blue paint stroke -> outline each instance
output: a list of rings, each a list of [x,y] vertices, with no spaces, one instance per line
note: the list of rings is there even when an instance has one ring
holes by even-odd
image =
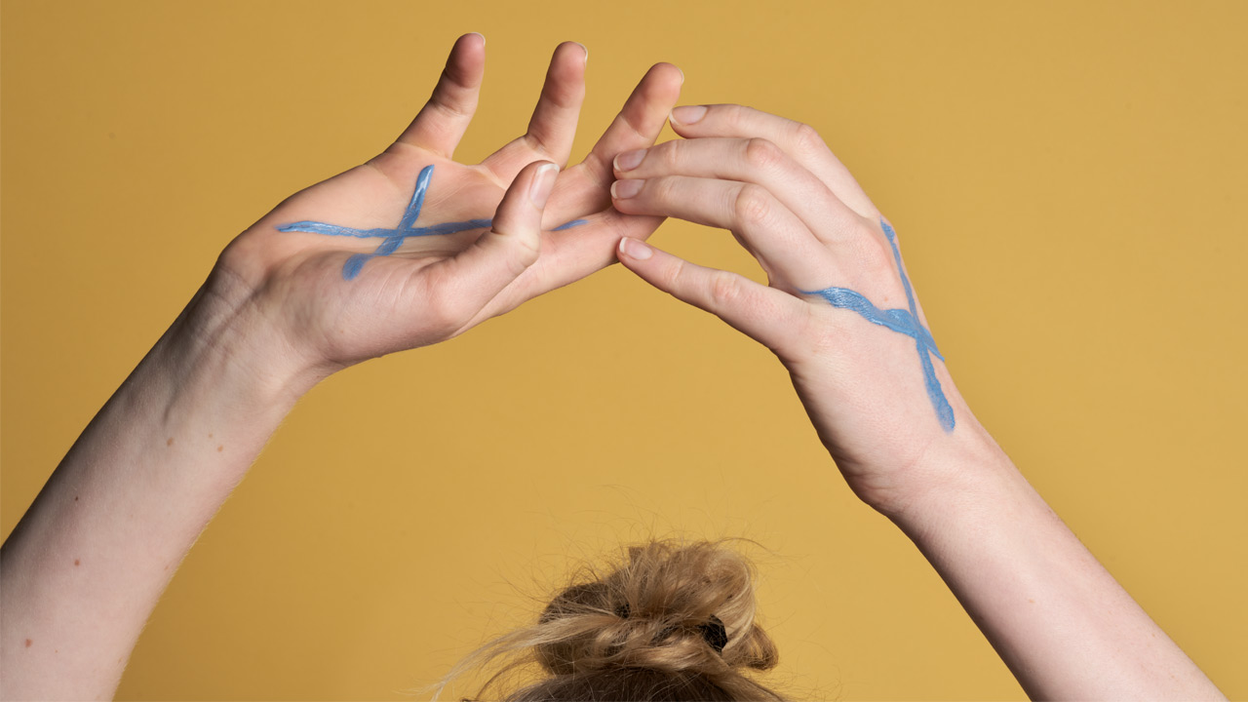
[[[568,229],[588,223],[588,220],[582,219],[576,219],[554,228],[553,231],[562,231]]]
[[[802,293],[820,296],[835,307],[856,312],[868,321],[913,338],[921,361],[927,392],[942,426],[946,432],[952,432],[955,425],[953,411],[935,374],[931,354],[943,361],[944,357],[940,353],[929,331],[919,322],[916,303],[911,285],[903,269],[899,250],[895,240],[895,230],[886,222],[881,219],[881,224],[892,249],[902,283],[907,297],[909,310],[901,309],[880,310],[863,295],[847,288],[834,287]]]
[[[381,238],[385,240],[372,254],[356,254],[349,257],[343,267],[342,275],[345,280],[352,280],[359,275],[365,263],[372,258],[391,255],[402,245],[407,238],[436,235],[447,235],[475,229],[489,229],[492,225],[492,219],[475,219],[458,222],[450,222],[416,228],[415,223],[422,209],[425,196],[430,184],[434,168],[432,164],[422,169],[418,176],[414,192],[397,228],[358,229],[315,221],[302,221],[278,226],[276,230],[284,232],[301,232],[359,238]],[[587,219],[576,219],[554,229],[560,231],[588,223]]]

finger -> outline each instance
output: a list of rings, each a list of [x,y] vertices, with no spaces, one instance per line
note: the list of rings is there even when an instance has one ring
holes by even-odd
[[[730,325],[780,354],[784,353],[788,338],[793,338],[809,307],[798,299],[778,290],[761,285],[735,273],[696,265],[635,239],[622,238],[618,250],[620,262],[650,284],[685,302],[718,316]]]
[[[677,67],[666,62],[652,66],[633,91],[612,123],[599,139],[584,161],[566,172],[555,197],[557,204],[552,203],[552,216],[572,218],[586,212],[598,212],[610,205],[608,189],[613,180],[611,162],[620,151],[647,147],[652,145],[661,132],[671,108],[678,98],[683,75]]]
[[[834,267],[833,254],[813,236],[801,220],[775,198],[766,188],[752,183],[681,176],[663,176],[653,179],[629,179],[617,181],[612,187],[614,208],[626,214],[672,216],[692,222],[730,230],[741,238],[742,242],[773,278],[797,290],[820,289]]]
[[[614,168],[617,178],[651,179],[659,176],[680,175],[755,183],[763,186],[800,219],[815,236],[826,243],[834,243],[862,229],[863,219],[842,202],[822,181],[775,143],[760,137],[746,139],[708,137],[704,138],[672,140],[646,149],[623,152],[615,158]]]
[[[548,162],[538,162],[529,165],[515,178],[496,211],[491,230],[480,236],[474,244],[455,256],[423,269],[420,273],[424,284],[420,294],[424,304],[432,307],[435,316],[458,329],[465,327],[489,303],[538,259],[542,213],[558,172],[558,166]]]
[[[466,131],[476,109],[484,68],[484,37],[476,32],[460,36],[452,49],[441,77],[429,100],[396,142],[422,148],[449,159]]]
[[[546,159],[565,167],[570,154],[585,93],[584,75],[588,57],[587,48],[576,42],[564,42],[558,46],[553,54],[542,91],[525,135],[511,142],[484,160],[482,164],[504,182],[509,182],[520,169],[536,159]]]
[[[540,294],[581,279],[617,261],[615,250],[621,237],[644,239],[650,236],[665,219],[658,216],[637,216],[625,215],[612,208],[587,218],[585,225],[560,230],[546,231],[543,235],[541,260],[529,272],[534,275],[532,294]]]
[[[874,222],[879,220],[880,213],[847,169],[830,150],[814,128],[808,125],[740,105],[700,105],[675,107],[671,114],[671,122],[674,130],[683,137],[734,137],[741,138],[762,137],[775,143],[827,184],[839,199],[860,215]]]

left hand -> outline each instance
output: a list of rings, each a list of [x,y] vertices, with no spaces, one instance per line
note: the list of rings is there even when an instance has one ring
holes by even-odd
[[[893,515],[933,481],[943,480],[930,459],[984,439],[929,338],[926,319],[905,276],[896,235],[846,169],[809,126],[741,106],[678,107],[672,114],[672,126],[683,138],[640,151],[621,153],[616,160],[615,208],[631,214],[668,216],[730,230],[766,271],[770,285],[762,286],[734,273],[704,268],[639,242],[623,239],[619,259],[646,281],[684,301],[708,311],[770,348],[783,362],[823,442],[854,491],[874,508]]]
[[[484,40],[475,33],[458,39],[431,99],[397,141],[371,161],[292,196],[234,240],[220,257],[206,291],[231,309],[255,309],[287,359],[319,378],[345,366],[387,353],[432,344],[454,336],[533,297],[576,280],[614,261],[614,246],[622,235],[645,238],[663,218],[623,215],[610,206],[611,160],[620,150],[652,145],[664,124],[684,78],[674,66],[658,63],[646,75],[582,164],[561,171],[552,183],[537,183],[541,160],[563,169],[568,159],[584,93],[585,48],[571,41],[557,47],[527,133],[502,147],[476,166],[454,162],[452,154],[475,112],[484,66]],[[455,233],[398,238],[396,250],[356,261],[355,277],[347,275],[350,257],[375,253],[387,237],[336,236],[289,229],[294,223],[319,222],[357,230],[396,230],[411,202],[419,173],[433,165],[422,207],[409,228],[493,218],[493,222]],[[562,232],[554,228],[577,218],[588,222]]]

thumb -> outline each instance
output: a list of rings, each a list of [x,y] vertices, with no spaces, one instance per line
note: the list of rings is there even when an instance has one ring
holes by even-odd
[[[543,210],[558,173],[558,166],[549,162],[534,162],[525,167],[512,182],[496,211],[491,230],[481,235],[472,246],[437,265],[444,266],[444,279],[452,279],[459,305],[472,318],[539,258]]]
[[[653,286],[685,302],[718,316],[726,323],[779,353],[792,342],[806,305],[797,298],[776,289],[759,284],[733,272],[699,266],[635,239],[626,237],[621,239],[618,250],[618,258],[621,263]]]

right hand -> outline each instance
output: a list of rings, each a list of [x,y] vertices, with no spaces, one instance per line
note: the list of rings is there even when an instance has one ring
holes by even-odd
[[[244,329],[248,347],[259,346],[262,333],[273,338],[264,354],[264,378],[295,376],[300,389],[343,367],[389,353],[438,343],[557,287],[573,282],[614,262],[614,249],[620,236],[647,238],[661,219],[622,215],[610,206],[611,160],[618,151],[652,145],[679,95],[682,73],[669,63],[651,67],[582,163],[566,168],[584,94],[585,48],[568,41],[557,48],[526,134],[506,144],[475,166],[454,160],[454,151],[475,113],[484,69],[484,39],[473,33],[458,39],[431,99],[395,143],[370,161],[293,195],[233,241],[220,258],[204,297],[214,303],[197,314],[195,327]],[[458,233],[402,236],[380,234],[449,225]],[[558,226],[574,221],[584,225],[565,230]]]
[[[697,266],[632,238],[621,241],[619,261],[651,284],[715,315],[770,348],[789,370],[796,388],[822,440],[853,489],[865,501],[886,514],[897,513],[934,481],[944,480],[968,447],[981,448],[987,435],[977,426],[940,358],[918,345],[928,329],[926,319],[903,279],[892,230],[850,174],[809,126],[744,107],[718,104],[707,108],[676,108],[670,122],[683,139],[620,155],[615,162],[614,206],[619,212],[673,217],[730,230],[768,273],[768,287],[736,274]],[[910,335],[878,324],[887,319]],[[876,324],[853,308],[854,304],[876,318]],[[826,291],[839,305],[811,292]]]

